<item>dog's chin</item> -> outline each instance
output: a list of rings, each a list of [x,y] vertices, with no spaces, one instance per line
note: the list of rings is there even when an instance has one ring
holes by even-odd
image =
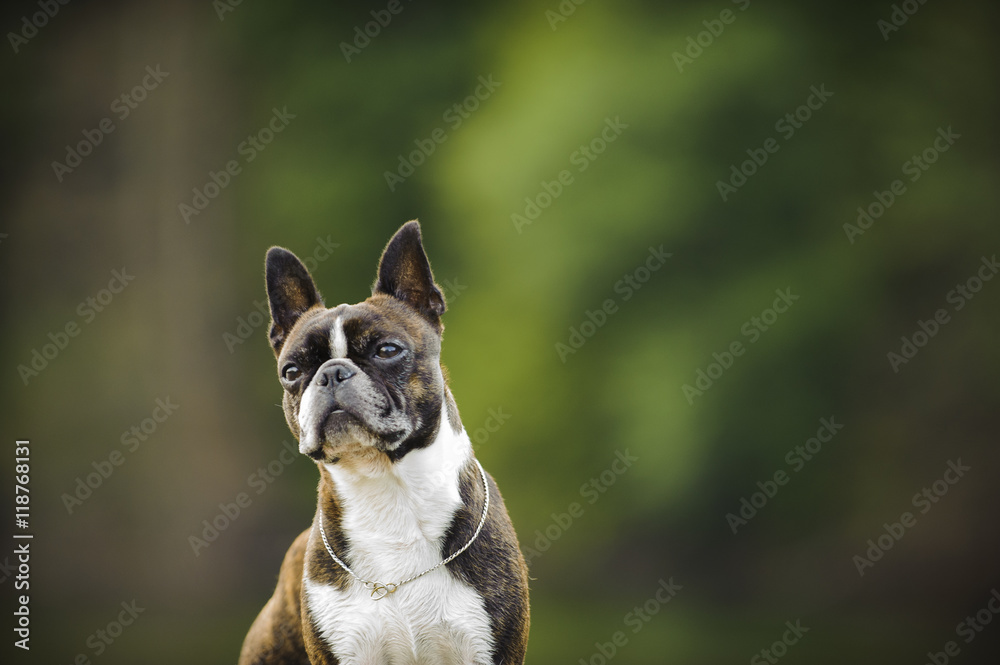
[[[345,459],[360,456],[366,457],[384,451],[383,442],[364,425],[356,416],[342,409],[335,409],[325,418],[322,429],[311,443],[314,449],[306,453],[311,458],[321,463],[335,464]]]
[[[324,442],[320,448],[306,455],[315,461],[327,464],[336,464],[341,462],[346,459],[362,456],[370,455],[377,450],[373,446],[352,440],[344,439],[346,440],[334,442]]]

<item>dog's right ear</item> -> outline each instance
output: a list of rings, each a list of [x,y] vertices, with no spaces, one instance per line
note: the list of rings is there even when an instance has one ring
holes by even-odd
[[[271,316],[272,320],[269,332],[269,340],[276,356],[279,354],[289,332],[296,322],[305,312],[314,307],[323,305],[323,301],[308,270],[294,254],[286,249],[275,246],[269,249],[266,255],[265,278]]]

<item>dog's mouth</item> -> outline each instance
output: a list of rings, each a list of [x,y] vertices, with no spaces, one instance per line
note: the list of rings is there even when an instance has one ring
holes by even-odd
[[[414,429],[402,409],[396,408],[391,396],[385,393],[375,394],[374,389],[359,395],[357,390],[347,390],[337,394],[317,392],[306,396],[297,415],[299,435],[299,451],[314,460],[328,462],[335,457],[340,459],[370,454],[372,449],[385,453],[393,449]]]
[[[316,426],[303,431],[300,440],[300,452],[317,461],[331,463],[335,463],[345,456],[349,456],[369,448],[378,447],[378,438],[369,430],[364,419],[347,405],[334,403]]]
[[[312,422],[300,423],[301,432],[300,437],[300,452],[316,459],[323,456],[323,449],[332,444],[337,444],[340,438],[345,434],[348,423],[354,417],[342,405],[334,403],[322,417],[308,419]]]

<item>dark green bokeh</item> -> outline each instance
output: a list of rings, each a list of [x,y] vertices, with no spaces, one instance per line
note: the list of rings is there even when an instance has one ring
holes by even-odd
[[[81,652],[100,663],[234,663],[244,632],[271,591],[282,554],[313,513],[317,472],[303,457],[260,485],[260,474],[289,440],[264,323],[233,343],[263,298],[263,251],[277,243],[314,260],[314,275],[329,305],[366,298],[380,249],[400,223],[419,216],[435,272],[449,299],[443,360],[479,458],[499,482],[524,548],[547,549],[532,559],[531,664],[601,662],[596,645],[626,633],[614,663],[746,663],[799,619],[811,630],[781,662],[917,663],[957,639],[962,663],[989,662],[1000,642],[995,623],[965,645],[955,624],[984,607],[997,580],[997,331],[1000,282],[990,281],[958,310],[948,294],[997,253],[997,15],[992,2],[901,3],[917,11],[885,40],[878,23],[894,14],[894,4],[585,3],[552,29],[557,2],[480,6],[409,3],[348,63],[342,49],[385,3],[345,10],[318,3],[242,2],[220,19],[212,3],[68,4],[1,66],[6,82],[1,237],[4,437],[32,439],[32,652],[9,662],[70,662]],[[917,524],[862,577],[852,560],[907,510]],[[735,536],[725,518],[780,469],[791,479]],[[188,540],[242,491],[253,503],[197,557]],[[107,116],[116,128],[60,183],[51,166]],[[98,657],[86,641],[134,597],[146,612]],[[126,460],[70,515],[62,497],[116,449]],[[26,386],[17,370],[72,320],[83,330]],[[124,266],[136,279],[88,324],[76,309]],[[798,472],[784,458],[831,416],[845,427]],[[973,469],[923,515],[911,500],[958,459]],[[119,439],[167,397],[181,407],[132,453]],[[170,75],[125,119],[110,104],[158,64]],[[735,342],[746,349],[692,405],[681,390]],[[179,209],[231,160],[242,169],[188,224]],[[950,317],[908,363],[893,368],[887,358],[943,307]],[[249,163],[238,146],[284,108],[296,117]],[[773,304],[776,288],[800,296],[754,343],[741,327]],[[906,189],[861,236],[844,230],[898,178]],[[722,198],[716,186],[771,139],[777,147],[736,192]],[[949,129],[960,136],[913,182],[905,164]],[[441,128],[444,139],[401,184],[384,176]],[[790,136],[775,123],[807,102],[814,87],[834,93]],[[632,612],[670,578],[684,588],[646,624]],[[660,247],[672,256],[637,290],[619,284]],[[700,32],[724,29],[680,72],[675,59]],[[592,161],[578,153],[611,123],[623,129]],[[474,94],[484,78],[497,85],[465,118],[447,110]],[[17,30],[36,4],[5,8],[4,30]],[[581,327],[594,334],[571,353],[558,351]],[[485,431],[491,408],[510,416],[497,432]],[[522,224],[528,197],[545,206],[530,224]],[[638,459],[621,475],[606,471],[625,453]]]

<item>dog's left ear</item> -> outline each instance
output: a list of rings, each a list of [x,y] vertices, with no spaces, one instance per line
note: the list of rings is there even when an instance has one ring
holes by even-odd
[[[415,308],[436,326],[440,326],[440,317],[446,309],[444,297],[440,288],[435,284],[430,265],[422,244],[419,222],[414,220],[403,225],[388,243],[380,260],[377,279],[372,289],[373,295],[379,293],[390,295],[406,302]]]
[[[276,356],[279,354],[288,333],[302,314],[314,307],[323,305],[323,301],[308,270],[294,254],[286,249],[276,246],[270,248],[266,254],[265,267],[266,286],[272,320],[269,332],[269,339]]]

